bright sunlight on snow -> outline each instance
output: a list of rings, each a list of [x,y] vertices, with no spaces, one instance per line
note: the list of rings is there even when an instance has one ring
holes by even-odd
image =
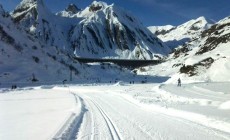
[[[42,139],[76,139],[80,140],[95,139],[113,139],[117,140],[122,139],[163,139],[196,140],[200,139],[217,140],[226,140],[230,138],[230,109],[229,105],[230,93],[228,89],[230,83],[202,83],[186,84],[179,88],[174,84],[132,84],[121,82],[115,84],[83,85],[55,86],[50,86],[20,89],[21,90],[2,90],[0,96],[0,106],[1,110],[0,121],[0,139],[6,140],[25,139],[41,140]],[[213,88],[221,86],[223,88]]]

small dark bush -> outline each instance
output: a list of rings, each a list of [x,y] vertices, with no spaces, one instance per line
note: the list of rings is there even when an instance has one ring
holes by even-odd
[[[184,73],[189,75],[190,76],[195,76],[193,75],[197,74],[195,70],[196,70],[197,67],[196,66],[188,65],[187,66],[183,65],[180,69],[180,73]]]
[[[39,61],[40,61],[38,57],[34,56],[32,56],[33,60],[37,63],[39,63]]]

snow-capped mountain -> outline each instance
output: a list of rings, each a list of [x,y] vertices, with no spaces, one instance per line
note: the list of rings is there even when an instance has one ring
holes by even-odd
[[[116,77],[116,79],[133,77],[133,73],[128,70],[122,68],[118,66],[110,64],[98,65],[90,66],[78,63],[73,61],[69,54],[63,51],[58,48],[45,43],[45,42],[38,40],[36,36],[31,35],[28,31],[24,31],[24,28],[21,28],[21,26],[14,23],[11,16],[0,7],[0,67],[1,65],[0,74],[0,87],[8,87],[13,84],[17,84],[17,86],[22,86],[31,84],[33,85],[37,83],[40,84],[61,84],[65,80],[69,81],[71,77],[71,79],[76,82],[80,81],[81,82],[105,82],[116,80],[112,78]],[[104,76],[104,79],[100,78]]]
[[[222,20],[221,20],[212,26],[208,29],[203,31],[196,39],[189,42],[180,47],[175,49],[174,53],[172,53],[166,62],[156,66],[150,67],[146,67],[144,74],[145,73],[156,75],[172,76],[171,82],[175,82],[178,77],[183,77],[183,79],[186,79],[198,81],[230,81],[230,76],[229,72],[230,66],[230,48],[229,50],[230,42],[230,17],[228,17]]]
[[[73,17],[63,17],[63,15],[58,15],[51,13],[42,0],[23,0],[10,15],[0,5],[0,62],[1,66],[0,73],[0,83],[7,83],[18,82],[22,83],[37,80],[41,83],[55,81],[59,83],[65,79],[69,79],[71,71],[71,77],[75,80],[87,80],[85,79],[98,80],[101,76],[106,81],[123,78],[133,77],[133,73],[129,70],[123,69],[115,65],[110,64],[89,66],[73,62],[72,56],[96,57],[100,58],[105,57],[136,59],[157,59],[166,55],[170,50],[168,47],[164,46],[160,40],[156,37],[135,18],[124,11],[117,10],[113,10],[115,6],[106,4],[102,2],[94,2],[84,10],[78,11],[77,7],[73,5],[68,6],[64,11],[71,13]],[[138,23],[136,25],[134,21]]]
[[[179,45],[183,45],[186,42],[190,41],[194,39],[201,34],[201,32],[210,28],[214,23],[213,21],[205,19],[205,17],[200,17],[196,19],[193,19],[181,25],[177,26],[168,25],[164,26],[152,26],[148,27],[151,32],[152,32],[171,48],[175,48],[179,46]]]
[[[79,23],[79,19],[68,18],[64,18],[57,16],[49,11],[49,10],[45,5],[43,1],[44,0],[23,0],[16,8],[13,12],[12,15],[14,22],[27,31],[30,35],[35,37],[36,38],[41,42],[42,42],[47,45],[53,46],[69,53],[73,52],[73,50],[68,39],[69,30],[70,30],[73,24],[77,24]]]
[[[138,19],[133,16],[122,9],[114,5],[108,5],[103,2],[98,2],[94,1],[92,4],[76,14],[76,17],[83,18],[80,23],[76,26],[70,31],[71,35],[70,39],[75,50],[75,55],[80,56],[89,57],[108,57],[128,59],[157,59],[167,54],[171,50],[166,46],[156,37],[143,26]]]
[[[157,59],[166,55],[170,52],[170,49],[166,46],[145,27],[134,17],[120,8],[114,5],[108,5],[103,2],[98,2],[94,1],[92,4],[81,11],[74,5],[68,6],[65,11],[60,12],[56,15],[53,14],[47,9],[42,0],[23,0],[14,11],[13,14],[14,21],[27,30],[31,34],[37,37],[41,41],[66,51],[72,55],[84,57],[91,57],[103,58],[108,57],[112,58],[145,59]]]
[[[91,5],[82,10],[71,4],[63,11],[54,14],[47,9],[42,0],[23,0],[10,15],[7,11],[6,13],[0,5],[0,40],[1,46],[0,59],[1,69],[0,73],[1,81],[20,81],[24,82],[33,80],[35,75],[41,81],[59,81],[64,79],[68,79],[71,71],[75,73],[73,77],[80,79],[89,79],[96,75],[99,77],[103,72],[103,75],[110,75],[107,77],[121,77],[133,76],[133,73],[128,70],[124,70],[119,67],[112,65],[95,65],[90,67],[86,65],[81,65],[73,61],[72,56],[88,57],[93,58],[114,58],[137,59],[159,59],[170,53],[170,49],[159,39],[146,28],[142,24],[137,18],[123,9],[114,5],[109,5],[103,2],[98,2],[94,1]],[[175,46],[179,45],[172,54],[168,57],[167,61],[159,65],[140,69],[139,73],[146,73],[154,75],[167,76],[172,76],[172,80],[182,75],[188,79],[220,81],[227,81],[230,77],[227,73],[230,67],[229,52],[227,47],[230,41],[230,18],[226,18],[218,22],[212,26],[205,18],[201,17],[176,27],[170,25],[162,27],[154,27],[154,33],[166,43],[173,42],[175,48]]]
[[[4,11],[0,5],[0,63],[1,67],[0,72],[0,83],[8,83],[20,82],[25,83],[23,82],[42,81],[57,81],[62,79],[66,79],[69,75],[70,69],[78,75],[81,69],[81,67],[77,68],[79,64],[74,64],[68,56],[64,53],[60,51],[56,48],[45,44],[37,40],[36,36],[32,36],[21,27],[14,23],[11,16]]]

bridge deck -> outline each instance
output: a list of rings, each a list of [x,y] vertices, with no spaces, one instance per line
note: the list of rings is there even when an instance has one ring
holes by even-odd
[[[93,63],[98,62],[102,63],[107,62],[113,63],[121,66],[131,68],[135,68],[151,65],[155,65],[160,63],[162,61],[158,60],[138,60],[122,59],[106,59],[90,58],[83,58],[75,57],[73,58],[81,63]]]

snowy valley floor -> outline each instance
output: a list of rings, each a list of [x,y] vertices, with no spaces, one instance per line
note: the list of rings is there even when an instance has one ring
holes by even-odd
[[[180,88],[175,85],[153,84],[134,84],[118,83],[114,85],[71,85],[66,87],[60,86],[44,86],[32,88],[25,88],[12,91],[0,89],[0,140],[26,140],[30,139],[37,140],[57,139],[98,140],[110,139],[119,140],[129,140],[131,139],[142,140],[229,140],[230,138],[230,90],[229,92],[230,83],[196,83],[183,85]]]

